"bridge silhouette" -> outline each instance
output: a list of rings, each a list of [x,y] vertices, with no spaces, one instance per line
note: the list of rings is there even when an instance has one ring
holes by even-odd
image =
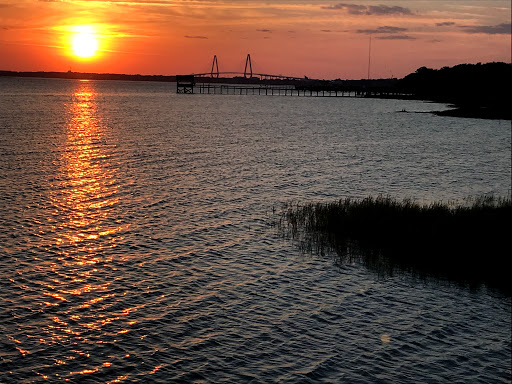
[[[244,72],[228,71],[220,71],[217,56],[214,54],[210,72],[181,75],[176,75],[176,87],[177,93],[182,93],[194,94],[194,87],[201,94],[262,95],[344,97],[388,97],[399,98],[410,97],[410,93],[399,89],[396,85],[396,79],[354,80],[337,80],[331,81],[327,80],[311,79],[307,77],[300,77],[253,72],[251,56],[247,53]]]
[[[302,80],[305,78],[291,76],[270,74],[264,73],[259,73],[253,72],[251,58],[250,54],[247,54],[245,65],[244,72],[228,71],[219,71],[218,59],[216,55],[214,55],[210,72],[202,73],[197,73],[189,74],[198,77],[206,77],[217,78],[226,76],[235,77],[241,77],[249,79],[257,78],[261,80]]]

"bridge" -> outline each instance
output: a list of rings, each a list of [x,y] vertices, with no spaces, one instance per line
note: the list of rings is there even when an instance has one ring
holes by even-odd
[[[226,76],[227,77],[242,77],[248,79],[271,80],[303,80],[304,78],[290,76],[269,74],[265,73],[257,73],[253,72],[251,58],[250,54],[247,54],[245,65],[244,72],[223,71],[219,71],[218,60],[216,55],[214,55],[210,72],[204,73],[196,73],[190,74],[196,77],[204,77],[217,78]]]
[[[262,80],[303,80],[304,78],[289,76],[281,75],[277,75],[258,73],[254,73],[250,74],[250,76],[245,73],[241,72],[216,72],[213,77],[210,73],[197,73],[191,74],[197,77],[202,77],[221,78],[221,75],[227,77],[241,77],[249,79],[250,78]]]
[[[397,88],[396,79],[357,80],[331,81],[312,79],[305,77],[299,77],[253,72],[250,53],[246,55],[244,72],[219,71],[218,56],[214,55],[210,72],[189,74],[176,76],[177,93],[194,93],[194,86],[200,94],[265,95],[340,97],[366,97],[407,98],[412,96]]]

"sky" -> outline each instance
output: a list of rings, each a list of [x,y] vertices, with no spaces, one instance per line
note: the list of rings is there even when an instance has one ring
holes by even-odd
[[[377,0],[321,0],[317,1],[289,0],[248,1],[224,0],[0,0],[0,70],[29,71],[58,71],[166,75],[210,72],[213,56],[217,56],[220,71],[244,71],[246,56],[251,54],[253,72],[325,79],[353,79],[403,77],[421,67],[438,68],[464,63],[500,61],[511,62],[511,0]],[[80,57],[74,48],[74,39],[84,29],[93,37],[97,48],[90,57]]]

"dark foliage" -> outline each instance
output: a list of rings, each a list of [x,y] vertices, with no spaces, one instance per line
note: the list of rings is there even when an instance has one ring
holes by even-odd
[[[512,208],[512,199],[497,199],[493,197],[483,197],[476,199],[469,205],[455,206],[439,203],[420,205],[409,200],[399,202],[388,197],[380,197],[356,200],[347,199],[332,203],[287,206],[282,215],[281,228],[300,241],[304,250],[321,253],[332,251],[338,255],[340,261],[357,258],[380,274],[391,273],[397,269],[409,271],[422,276],[436,276],[476,285],[484,283],[510,292],[510,270],[509,266],[511,245],[509,239],[511,226]]]
[[[400,87],[405,92],[411,93],[421,99],[455,104],[460,110],[460,115],[472,114],[476,116],[479,110],[485,115],[490,115],[498,111],[501,117],[510,119],[512,100],[509,86],[512,82],[512,63],[492,62],[484,64],[462,64],[451,67],[444,67],[438,70],[422,67],[400,80]]]

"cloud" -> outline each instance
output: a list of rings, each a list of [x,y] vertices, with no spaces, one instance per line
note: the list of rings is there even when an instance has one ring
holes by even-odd
[[[407,15],[405,14],[410,14],[412,13],[410,9],[398,6],[390,6],[381,5],[377,6],[369,6],[368,9],[367,14],[370,15],[381,15],[400,14]]]
[[[410,9],[398,6],[376,5],[371,5],[369,6],[357,4],[344,3],[340,3],[330,6],[323,6],[322,9],[337,10],[342,10],[346,11],[350,14],[355,15],[407,15],[412,14]]]
[[[366,34],[390,34],[404,32],[408,30],[405,28],[389,26],[382,26],[375,29],[363,29],[357,30],[357,33]]]
[[[351,4],[340,3],[338,4],[329,6],[325,6],[321,7],[324,9],[333,10],[344,10],[348,11],[348,13],[352,14],[361,15],[366,13],[367,7],[363,5]]]
[[[174,2],[171,0],[137,0],[133,1],[127,0],[86,0],[89,2],[104,3],[108,4],[111,3],[121,5],[173,5]],[[80,2],[84,0],[67,0],[69,2]],[[38,0],[41,1],[49,1],[47,0]],[[65,2],[66,0],[59,0]],[[51,1],[56,1],[54,0],[48,0]]]
[[[272,33],[272,30],[268,29],[256,29],[256,31],[266,33]]]
[[[477,26],[461,26],[465,31],[467,33],[471,33],[496,34],[511,34],[512,25],[504,23],[502,24],[485,26],[487,25]]]
[[[387,35],[389,36],[385,36],[377,37],[377,39],[386,40],[415,40],[416,38],[406,35]]]
[[[436,26],[441,27],[446,26],[450,26],[455,25],[455,22],[443,22],[439,23],[436,23]]]
[[[186,35],[183,37],[191,39],[208,39],[208,37],[204,36],[194,36]]]

